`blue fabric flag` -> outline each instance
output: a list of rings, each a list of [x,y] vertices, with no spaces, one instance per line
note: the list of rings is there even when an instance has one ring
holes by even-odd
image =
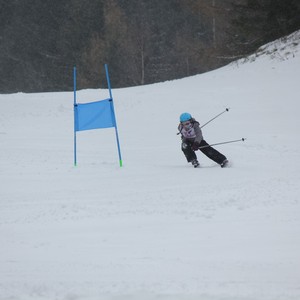
[[[78,131],[88,130],[100,128],[104,128],[115,127],[115,119],[114,112],[112,106],[112,102],[111,104],[112,99],[107,99],[99,101],[82,104],[75,104],[75,130]]]

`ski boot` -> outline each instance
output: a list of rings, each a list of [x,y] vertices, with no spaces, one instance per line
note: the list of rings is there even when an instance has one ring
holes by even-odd
[[[196,168],[200,166],[200,165],[197,159],[193,159],[191,162],[195,169]]]
[[[221,168],[227,167],[226,166],[228,165],[228,160],[226,159],[220,164]]]

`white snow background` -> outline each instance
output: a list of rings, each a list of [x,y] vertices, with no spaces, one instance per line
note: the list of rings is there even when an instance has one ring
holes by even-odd
[[[124,167],[119,167],[114,128],[78,132],[78,167],[73,167],[73,92],[0,95],[0,300],[107,300],[153,300],[300,300],[300,117],[299,81],[300,75],[300,31],[292,35],[263,47],[257,54],[214,71],[180,80],[130,88],[113,89],[113,94]],[[176,135],[179,116],[182,112],[189,112],[203,124],[226,108],[231,109],[203,128],[204,137],[209,144],[243,138],[248,140],[214,147],[230,159],[230,167],[223,169],[201,153],[197,153],[202,168],[196,169],[187,163],[180,148],[180,137]],[[78,103],[107,99],[108,91],[104,89],[78,91]]]

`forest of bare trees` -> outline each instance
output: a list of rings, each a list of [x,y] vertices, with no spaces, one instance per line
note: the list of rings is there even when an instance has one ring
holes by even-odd
[[[75,64],[78,70],[78,88],[92,88],[105,86],[103,66],[106,62],[109,66],[113,87],[121,87],[145,84],[189,76],[214,69],[253,52],[261,45],[300,29],[300,0],[294,0],[130,0],[0,0],[0,93],[18,92],[59,91],[72,89],[72,69]]]

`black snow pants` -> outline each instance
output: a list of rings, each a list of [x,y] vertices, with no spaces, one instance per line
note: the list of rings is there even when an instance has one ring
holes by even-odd
[[[219,164],[221,164],[226,158],[225,156],[210,146],[208,144],[205,140],[202,140],[199,146],[200,147],[206,146],[203,148],[198,149],[202,152],[202,153],[215,162]],[[185,141],[184,143],[183,141],[181,148],[188,162],[190,162],[195,159],[197,159],[196,153],[195,152],[192,148],[192,142]]]

